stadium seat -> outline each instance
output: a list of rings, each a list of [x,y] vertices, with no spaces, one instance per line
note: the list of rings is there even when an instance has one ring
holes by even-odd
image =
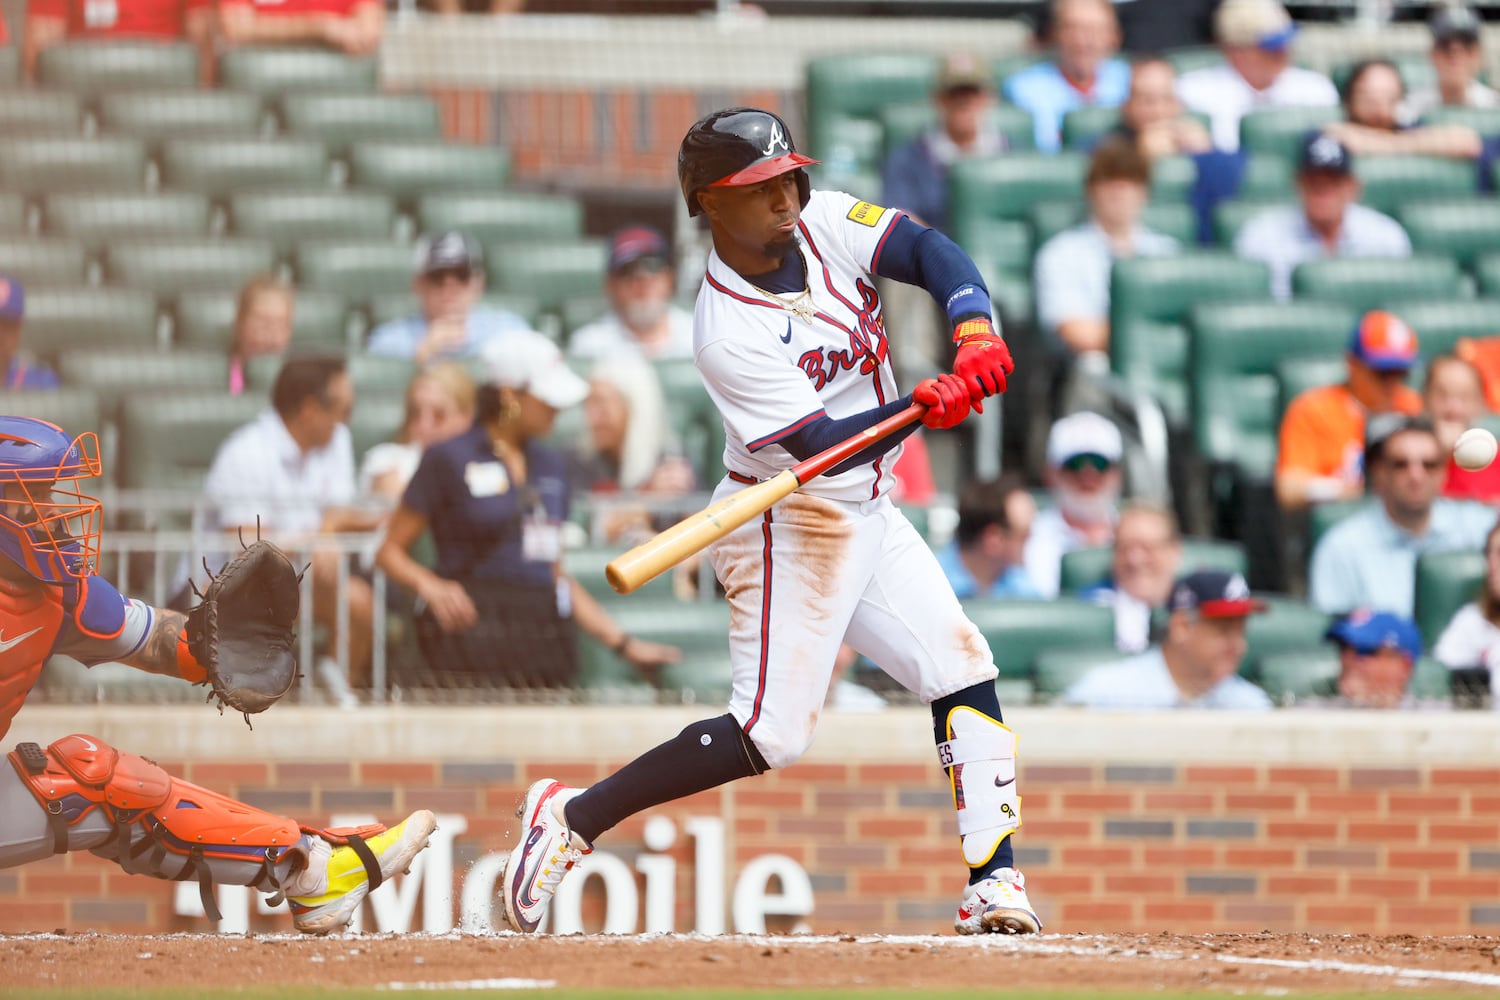
[[[877,151],[877,157],[871,165],[878,170],[881,165],[881,158],[892,150],[911,141],[937,124],[938,118],[937,108],[929,98],[922,101],[894,104],[880,110],[878,114],[877,137],[883,131],[883,141]],[[1013,105],[995,103],[987,111],[987,121],[1005,140],[1006,149],[1011,152],[1033,150],[1035,138],[1035,125],[1029,112]],[[860,124],[866,124],[865,120],[851,120]]]
[[[317,139],[330,147],[336,155],[341,155],[350,143],[362,140],[438,140],[442,138],[441,120],[436,103],[428,96],[421,94],[329,93],[300,94],[290,93],[281,100],[281,118],[284,130],[291,135]]]
[[[1435,124],[1446,124],[1463,125],[1472,128],[1486,138],[1500,135],[1500,108],[1481,108],[1462,106],[1448,106],[1444,105],[1433,108],[1422,115],[1420,121],[1422,125]]]
[[[199,81],[199,55],[192,44],[154,41],[83,41],[48,46],[38,55],[37,80],[42,86],[60,88],[88,95],[95,95],[135,90],[195,87]]]
[[[1056,700],[1075,682],[1095,667],[1118,662],[1132,655],[1109,646],[1054,649],[1044,649],[1036,655],[1034,662],[1035,690],[1038,700],[1044,702]]]
[[[1280,413],[1284,414],[1291,401],[1303,392],[1316,387],[1341,383],[1347,379],[1347,362],[1345,357],[1329,355],[1311,355],[1302,357],[1295,357],[1279,361],[1276,366],[1276,374],[1281,404]]]
[[[296,254],[296,269],[299,284],[310,288],[341,293],[355,301],[362,302],[375,296],[410,287],[413,268],[413,250],[409,245],[390,240],[351,241],[311,241],[298,246]]]
[[[560,322],[560,332],[565,340],[582,327],[606,315],[610,309],[608,298],[601,293],[570,298],[556,305],[554,309]]]
[[[1341,358],[1358,312],[1342,304],[1317,302],[1215,304],[1194,309],[1191,316],[1190,377],[1194,440],[1200,455],[1209,463],[1230,466],[1255,480],[1269,480],[1275,461],[1281,409],[1277,365],[1285,359],[1305,356]]]
[[[297,139],[178,139],[164,143],[161,154],[162,183],[166,187],[195,191],[215,196],[225,196],[251,189],[313,187],[327,184],[329,180],[329,163],[327,151],[319,141]]]
[[[227,351],[230,344],[238,296],[237,291],[189,291],[178,298],[175,309],[174,342],[181,347]],[[293,313],[293,348],[343,352],[349,346],[349,307],[344,297],[335,293],[300,288],[295,295]]]
[[[229,90],[247,91],[269,97],[336,92],[374,92],[377,85],[377,60],[374,56],[357,58],[314,47],[238,46],[220,55],[218,67],[220,86]]]
[[[1364,185],[1360,203],[1387,214],[1396,214],[1405,204],[1423,201],[1448,200],[1477,197],[1478,172],[1473,162],[1438,157],[1418,156],[1367,156],[1354,159],[1355,174]]]
[[[1295,173],[1293,167],[1294,160],[1270,154],[1256,154],[1248,156],[1237,195],[1239,199],[1257,201],[1284,200],[1294,193]]]
[[[390,193],[406,203],[436,191],[493,191],[506,187],[510,171],[510,156],[504,149],[494,146],[473,146],[436,142],[381,142],[353,142],[348,151],[351,185],[375,188]]]
[[[1258,682],[1276,704],[1286,706],[1308,698],[1330,695],[1334,691],[1339,672],[1339,655],[1335,646],[1328,644],[1304,649],[1281,652],[1264,658],[1260,664]]]
[[[1307,133],[1342,118],[1341,108],[1334,106],[1321,107],[1290,107],[1268,108],[1250,111],[1240,119],[1240,148],[1250,154],[1267,154],[1280,157],[1289,162],[1296,162],[1300,154],[1303,140]]]
[[[1408,259],[1378,258],[1352,258],[1313,260],[1298,266],[1293,272],[1292,283],[1294,297],[1342,303],[1360,310],[1381,308],[1390,303],[1404,300],[1458,298],[1462,288],[1461,273],[1457,264],[1449,257],[1415,256]]]
[[[1150,196],[1153,201],[1162,203],[1185,202],[1197,179],[1197,164],[1188,156],[1171,156],[1157,159],[1152,163],[1150,190]]]
[[[0,192],[0,234],[8,234],[24,232],[28,224],[27,206],[25,197],[18,192]]]
[[[1063,152],[1053,155],[1026,153],[960,161],[950,171],[948,183],[953,237],[961,246],[980,245],[979,232],[994,220],[1025,220],[1036,203],[1043,201],[1081,201],[1083,197],[1083,180],[1086,161],[1080,154]]]
[[[372,296],[368,299],[367,308],[370,324],[374,326],[392,320],[415,315],[420,311],[416,296],[409,291],[393,291]],[[484,295],[481,300],[482,304],[516,313],[534,327],[540,322],[543,310],[540,301],[534,296],[517,293],[500,294],[491,292]]]
[[[812,58],[806,64],[807,133],[802,149],[812,156],[829,163],[839,150],[833,134],[838,122],[849,119],[878,120],[881,111],[889,106],[929,100],[938,68],[936,59],[928,54],[851,52]]]
[[[108,245],[121,239],[178,236],[205,236],[209,234],[211,208],[207,198],[201,195],[183,192],[149,194],[132,192],[107,194],[60,194],[47,196],[44,200],[42,223],[45,232],[78,240],[92,253],[97,253]]]
[[[1413,202],[1402,206],[1396,215],[1410,238],[1415,252],[1452,257],[1468,268],[1484,253],[1500,251],[1500,205],[1491,200],[1471,198],[1453,201]]]
[[[1441,353],[1451,353],[1461,338],[1500,336],[1500,299],[1427,299],[1419,301],[1398,301],[1389,303],[1389,309],[1404,320],[1418,336],[1421,357],[1429,360]]]
[[[965,613],[987,639],[1001,679],[1031,679],[1035,657],[1044,650],[1080,647],[1098,649],[1112,644],[1114,635],[1113,614],[1110,608],[1065,597],[1049,601],[1017,600],[971,600],[963,602]]]
[[[1269,272],[1263,263],[1202,252],[1184,256],[1119,260],[1112,267],[1110,352],[1113,370],[1131,384],[1158,397],[1173,424],[1183,424],[1189,417],[1187,374],[1189,359],[1187,320],[1192,307],[1206,302],[1256,301],[1269,299]]]
[[[692,465],[702,486],[710,489],[724,476],[723,453],[725,435],[722,418],[709,396],[695,364],[689,360],[656,362],[655,368],[666,401],[669,424],[676,434],[682,453]]]
[[[0,412],[27,416],[52,422],[71,435],[76,435],[91,431],[100,434],[103,430],[97,396],[88,388],[65,387],[51,390],[12,390],[0,389]],[[105,469],[107,477],[113,471]]]
[[[161,344],[158,307],[154,296],[148,292],[134,289],[73,287],[69,288],[27,290],[25,332],[27,347],[52,362],[65,353],[103,347],[154,348]]]
[[[486,264],[490,286],[499,292],[534,295],[547,307],[555,307],[578,293],[592,294],[602,287],[607,267],[608,248],[604,239],[586,238],[569,241],[543,242],[526,241],[493,243],[486,246]]]
[[[1328,501],[1313,505],[1309,511],[1309,548],[1314,547],[1327,531],[1342,520],[1377,503],[1369,497],[1343,501]]]
[[[1317,648],[1323,641],[1323,635],[1330,620],[1329,616],[1308,604],[1292,598],[1263,595],[1258,595],[1268,605],[1266,613],[1252,615],[1249,619],[1246,632],[1248,651],[1240,673],[1254,680],[1260,680],[1260,664],[1268,657],[1292,650]]]
[[[145,184],[147,155],[144,143],[134,138],[90,138],[33,137],[5,141],[0,147],[0,189],[32,195],[64,191],[106,191],[141,190]]]
[[[59,373],[65,385],[91,388],[99,397],[101,414],[106,420],[113,417],[121,400],[156,400],[169,394],[161,390],[191,389],[215,395],[221,405],[231,403],[222,388],[228,384],[228,358],[223,351],[165,351],[154,349],[111,348],[69,353],[59,359]],[[169,435],[154,438],[150,447],[161,454],[178,451],[178,443]],[[149,485],[140,481],[128,482],[122,479],[122,486]],[[172,447],[163,447],[162,442],[172,442]]]
[[[102,95],[98,102],[97,115],[101,131],[107,134],[130,135],[156,143],[168,139],[193,137],[240,138],[262,135],[267,122],[263,102],[259,96],[240,92],[191,89],[185,90],[114,93]]]
[[[978,263],[1028,278],[1034,253],[1033,227],[1026,222],[1005,220],[991,222],[981,227],[974,227],[968,236],[970,244],[966,249],[970,256]],[[1079,207],[1062,203],[1044,203],[1048,206],[1059,206],[1073,209]],[[1071,225],[1074,220],[1070,219],[1066,224]]]
[[[409,359],[353,352],[345,355],[348,373],[355,387],[357,397],[401,396],[418,368]],[[250,359],[245,368],[247,384],[253,388],[269,391],[277,378],[285,359],[279,356],[262,356]]]
[[[165,296],[174,296],[187,290],[237,290],[252,276],[271,271],[275,263],[275,249],[268,241],[241,239],[159,239],[147,241],[117,241],[107,248],[105,255],[105,275],[108,283],[151,290]]]
[[[378,192],[329,189],[325,187],[308,190],[277,190],[231,194],[228,199],[230,228],[236,235],[269,239],[282,255],[290,254],[302,241],[321,239],[390,239],[395,224],[396,212],[393,200]]]
[[[263,396],[248,394],[230,398],[224,392],[201,388],[194,390],[134,393],[123,401],[120,431],[120,486],[129,489],[201,489],[203,479],[220,445],[235,430],[254,419],[268,404]],[[161,447],[164,441],[171,441],[171,447]]]
[[[429,234],[458,229],[480,242],[501,241],[530,236],[575,238],[583,234],[583,205],[573,197],[528,192],[496,191],[481,193],[447,193],[421,197],[417,203],[416,216],[420,232]]]
[[[1086,106],[1069,111],[1063,116],[1061,134],[1063,149],[1076,151],[1088,151],[1119,124],[1119,109],[1111,107]]]
[[[1243,226],[1251,219],[1268,210],[1285,207],[1295,207],[1297,203],[1283,199],[1271,200],[1261,200],[1233,199],[1220,202],[1213,208],[1213,227],[1216,244],[1229,249],[1233,244]]]
[[[617,623],[631,635],[647,640],[672,644],[684,650],[683,662],[662,675],[663,686],[702,692],[706,701],[709,694],[724,695],[729,689],[728,652],[729,611],[727,603],[720,601],[691,602],[671,600],[611,603],[610,610]],[[617,657],[580,636],[580,665],[584,683],[589,686],[632,686],[639,681],[635,671]]]
[[[567,548],[563,553],[563,569],[575,580],[594,596],[603,601],[612,602],[620,598],[606,580],[605,571],[608,563],[625,551],[622,546]],[[673,571],[668,571],[649,581],[632,593],[632,598],[638,596],[643,600],[673,599]]]
[[[1483,585],[1486,572],[1486,558],[1482,549],[1421,554],[1416,561],[1414,617],[1422,633],[1425,645],[1430,651],[1454,615],[1462,606],[1477,599]]]
[[[1182,558],[1181,569],[1183,573],[1211,569],[1244,574],[1247,569],[1247,559],[1244,546],[1237,542],[1219,539],[1187,537],[1182,540]],[[1071,551],[1062,556],[1060,572],[1060,587],[1063,593],[1074,593],[1102,583],[1110,575],[1113,552],[1112,546],[1095,546]]]
[[[1142,216],[1142,223],[1149,228],[1174,238],[1184,245],[1197,245],[1197,217],[1191,206],[1180,202],[1153,201],[1146,206]],[[1050,238],[1065,229],[1084,222],[1089,215],[1086,203],[1075,201],[1045,201],[1035,205],[1029,215],[1038,248]],[[1030,262],[1026,261],[1022,267],[1030,274]],[[980,230],[982,239],[985,230]]]
[[[0,133],[8,138],[31,135],[77,135],[81,133],[83,116],[80,100],[75,94],[65,91],[23,90],[0,90]]]
[[[831,122],[824,138],[827,154],[819,159],[828,166],[823,169],[827,172],[845,175],[862,172],[878,175],[887,140],[887,134],[880,121],[867,118],[843,117]],[[814,186],[826,189],[832,186],[825,177]],[[907,108],[913,105],[895,105],[896,108]]]
[[[404,393],[407,382],[416,369],[409,366],[403,373],[404,380],[399,386],[374,388],[367,384],[360,387],[358,377],[361,373],[357,365],[351,367],[351,376],[356,381],[356,400],[348,423],[353,451],[356,456],[362,456],[371,448],[378,444],[391,441],[401,430],[404,417]],[[377,359],[386,362],[392,359]]]
[[[0,236],[0,272],[13,276],[29,289],[33,286],[75,286],[84,284],[87,276],[87,259],[85,247],[76,240],[43,238],[22,234]]]

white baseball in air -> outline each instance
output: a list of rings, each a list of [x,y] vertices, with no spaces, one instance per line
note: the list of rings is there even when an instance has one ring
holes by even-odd
[[[1477,471],[1485,468],[1495,459],[1500,446],[1494,434],[1485,428],[1469,428],[1459,436],[1454,447],[1454,458],[1459,467],[1468,471]]]

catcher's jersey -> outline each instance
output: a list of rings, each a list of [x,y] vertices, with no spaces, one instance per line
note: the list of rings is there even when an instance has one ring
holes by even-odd
[[[871,273],[900,212],[860,201],[844,193],[815,191],[802,213],[796,236],[806,266],[808,295],[773,294],[758,288],[711,253],[694,314],[695,362],[723,419],[726,435],[724,466],[732,472],[764,480],[795,464],[796,459],[776,442],[825,414],[839,420],[898,399],[879,300]],[[888,492],[895,483],[890,471],[900,453],[899,447],[839,475],[812,479],[803,492],[841,500],[869,500]]]

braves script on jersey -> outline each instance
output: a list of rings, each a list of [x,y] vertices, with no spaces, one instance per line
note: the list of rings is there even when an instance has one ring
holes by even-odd
[[[796,464],[792,456],[773,443],[826,413],[839,420],[895,400],[899,395],[888,359],[888,344],[872,272],[888,234],[903,213],[859,201],[844,193],[814,191],[797,228],[798,244],[807,268],[808,297],[768,295],[711,254],[695,312],[695,356],[710,395],[722,415],[726,431],[725,468],[762,480]],[[841,500],[871,500],[887,492],[895,483],[890,471],[901,451],[897,449],[839,475],[816,478],[802,488],[805,493]]]

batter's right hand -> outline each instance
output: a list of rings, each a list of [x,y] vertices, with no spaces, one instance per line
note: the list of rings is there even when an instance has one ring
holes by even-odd
[[[917,384],[912,393],[913,401],[928,407],[922,418],[923,424],[929,428],[944,429],[956,426],[966,418],[971,408],[970,394],[962,379],[953,374],[942,374],[932,378],[924,379]]]
[[[438,578],[433,582],[422,588],[419,594],[431,610],[441,628],[445,631],[460,631],[473,627],[478,621],[477,611],[464,586],[455,581]]]

